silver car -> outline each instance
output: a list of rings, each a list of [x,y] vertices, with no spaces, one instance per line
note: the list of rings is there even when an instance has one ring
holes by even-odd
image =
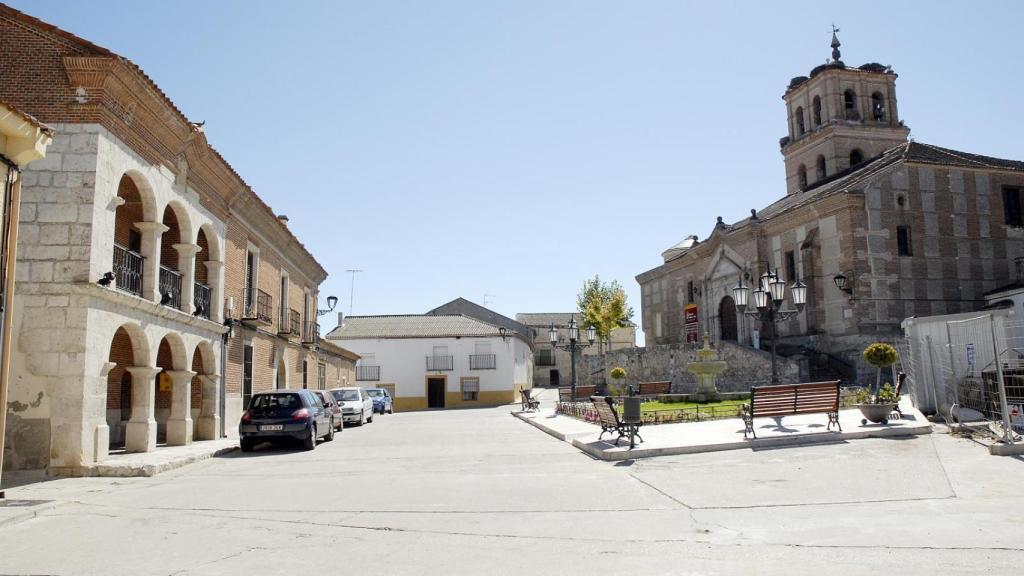
[[[363,387],[344,387],[333,389],[330,392],[341,406],[343,421],[347,423],[351,422],[361,426],[362,424],[373,421],[374,410],[373,409],[373,400]]]

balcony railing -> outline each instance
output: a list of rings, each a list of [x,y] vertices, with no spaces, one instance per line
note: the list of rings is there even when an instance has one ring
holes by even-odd
[[[165,266],[160,266],[159,273],[159,290],[161,297],[160,303],[169,307],[181,310],[181,298],[182,276],[179,272]]]
[[[242,321],[254,321],[268,325],[273,324],[272,315],[272,299],[269,294],[261,290],[255,290],[250,292],[247,304],[242,316]]]
[[[356,381],[380,381],[380,366],[374,365],[361,365],[356,367]]]
[[[319,343],[320,329],[319,324],[315,322],[305,322],[303,326],[302,337],[302,344],[313,345]]]
[[[282,310],[278,330],[278,335],[297,336],[301,336],[301,316],[299,312],[292,309]]]
[[[535,357],[535,366],[556,366],[556,360],[554,354],[551,354],[537,354]]]
[[[211,287],[199,282],[194,282],[194,299],[195,315],[208,319],[210,319],[211,291]]]
[[[432,355],[426,357],[426,367],[427,371],[449,371],[453,370],[453,356],[449,355]]]
[[[139,296],[142,294],[143,265],[143,256],[120,245],[114,243],[113,258],[113,272],[115,276],[115,285],[117,289]]]
[[[475,370],[496,369],[496,354],[474,354],[469,356],[470,370]]]

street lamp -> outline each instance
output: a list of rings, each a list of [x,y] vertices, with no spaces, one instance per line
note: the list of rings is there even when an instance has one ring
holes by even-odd
[[[784,311],[781,308],[785,295],[785,283],[778,271],[772,272],[769,267],[766,272],[760,277],[760,287],[753,291],[755,310],[747,310],[751,290],[745,286],[741,277],[736,285],[732,290],[737,309],[742,313],[760,320],[771,325],[772,329],[771,361],[772,371],[771,384],[779,384],[776,361],[777,323],[791,318],[803,310],[807,295],[807,286],[798,278],[791,286],[792,299],[796,309]]]
[[[326,300],[328,307],[327,309],[316,309],[316,316],[321,316],[330,312],[333,311],[339,299],[335,296],[328,296]]]
[[[576,402],[576,389],[577,385],[576,368],[576,359],[577,351],[581,350],[594,344],[596,337],[596,331],[594,326],[590,325],[586,328],[586,333],[588,344],[579,343],[579,329],[573,314],[568,325],[569,340],[568,344],[559,344],[558,330],[553,323],[550,325],[549,334],[549,339],[553,348],[564,350],[569,352],[571,357],[571,393],[572,401]]]

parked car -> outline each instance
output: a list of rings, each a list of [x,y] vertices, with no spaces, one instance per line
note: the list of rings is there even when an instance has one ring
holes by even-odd
[[[353,422],[361,426],[362,424],[373,421],[374,412],[372,399],[367,393],[365,389],[360,387],[344,387],[330,390],[332,394],[342,407],[343,419],[347,422]]]
[[[318,439],[322,437],[325,441],[333,441],[334,433],[333,415],[316,395],[307,390],[276,390],[253,394],[249,407],[242,415],[239,425],[240,446],[243,452],[251,451],[258,440],[273,440],[292,439],[301,441],[307,450],[313,450]]]
[[[379,412],[380,414],[389,413],[393,413],[393,399],[387,389],[381,388],[368,388],[366,391],[373,401],[373,406],[374,412]]]
[[[335,431],[339,432],[343,431],[343,424],[344,422],[341,405],[336,401],[333,395],[329,391],[321,390],[312,390],[313,394],[316,395],[331,412],[333,416]]]

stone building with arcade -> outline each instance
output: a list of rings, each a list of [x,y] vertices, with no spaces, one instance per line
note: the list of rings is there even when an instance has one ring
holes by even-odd
[[[898,338],[901,322],[905,317],[973,311],[985,305],[984,293],[1018,278],[1024,253],[1024,162],[988,157],[909,140],[909,130],[897,109],[896,74],[891,67],[870,63],[855,67],[843,63],[838,39],[833,35],[832,58],[806,75],[793,78],[784,92],[788,134],[779,140],[786,173],[785,195],[739,220],[719,219],[705,239],[692,235],[662,253],[663,263],[636,276],[641,287],[642,327],[649,345],[684,342],[687,332],[686,311],[692,311],[698,332],[709,331],[715,338],[768,348],[772,330],[736,310],[731,291],[741,278],[749,286],[768,269],[777,270],[788,285],[799,279],[809,286],[806,309],[779,326],[778,347],[781,354],[805,359],[806,378],[838,377],[853,381],[868,373],[858,354],[868,342]]]

